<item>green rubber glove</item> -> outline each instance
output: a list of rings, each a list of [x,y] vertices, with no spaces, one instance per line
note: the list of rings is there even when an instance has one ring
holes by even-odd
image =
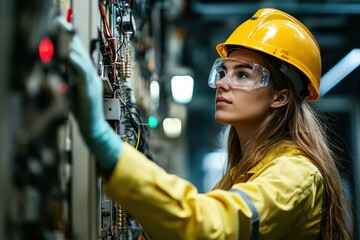
[[[70,69],[74,74],[76,80],[75,95],[73,101],[73,111],[84,139],[89,148],[96,158],[100,170],[106,175],[110,175],[117,161],[122,150],[123,143],[122,141],[105,119],[103,109],[103,89],[102,82],[98,75],[95,67],[88,53],[84,48],[78,36],[74,35],[70,42],[68,60]],[[72,25],[67,22],[64,17],[59,17],[54,20],[56,30],[62,31],[74,32]]]

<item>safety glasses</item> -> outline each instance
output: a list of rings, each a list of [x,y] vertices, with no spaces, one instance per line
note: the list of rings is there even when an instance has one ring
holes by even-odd
[[[213,88],[215,88],[218,81],[224,79],[230,88],[238,89],[241,88],[257,88],[269,86],[270,74],[269,70],[263,67],[256,63],[246,61],[235,58],[218,58],[214,63],[210,72],[208,80],[208,85]]]

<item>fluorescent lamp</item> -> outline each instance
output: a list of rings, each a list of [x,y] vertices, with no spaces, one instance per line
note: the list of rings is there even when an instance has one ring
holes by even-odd
[[[321,79],[320,90],[320,95],[323,96],[344,78],[360,65],[360,49],[354,49],[351,51],[332,68],[325,74],[323,75]]]
[[[159,101],[160,91],[160,89],[158,81],[154,81],[156,80],[152,81],[151,80],[150,87],[150,95],[152,100],[155,101]]]
[[[165,118],[163,122],[163,127],[165,135],[170,138],[176,138],[180,136],[182,128],[182,124],[180,119],[176,118]]]
[[[192,100],[193,91],[194,81],[192,77],[188,75],[183,75],[185,76],[173,76],[171,80],[171,89],[173,98],[175,102],[183,104],[188,103]]]
[[[158,81],[154,80],[150,82],[150,96],[151,102],[150,106],[151,112],[156,112],[159,107],[160,101],[160,87]]]

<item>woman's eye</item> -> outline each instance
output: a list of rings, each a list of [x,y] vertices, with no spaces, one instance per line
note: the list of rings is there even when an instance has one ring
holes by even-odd
[[[223,70],[219,70],[218,73],[218,78],[221,79],[225,77],[226,76],[226,72]]]
[[[243,79],[247,79],[249,77],[247,73],[245,72],[238,72],[238,78]]]

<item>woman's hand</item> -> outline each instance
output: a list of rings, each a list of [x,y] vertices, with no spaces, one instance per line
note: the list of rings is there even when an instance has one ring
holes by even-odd
[[[69,48],[69,53],[67,58],[69,65],[70,74],[73,74],[75,78],[75,86],[72,106],[72,110],[78,123],[82,135],[89,148],[95,156],[100,169],[105,173],[110,173],[115,165],[121,152],[123,143],[119,136],[113,130],[105,119],[103,109],[103,89],[102,82],[91,59],[89,54],[84,48],[82,43],[77,35],[73,35],[68,46],[60,46]],[[73,26],[67,22],[64,17],[57,17],[54,21],[56,31],[65,31],[71,33],[75,32]]]

